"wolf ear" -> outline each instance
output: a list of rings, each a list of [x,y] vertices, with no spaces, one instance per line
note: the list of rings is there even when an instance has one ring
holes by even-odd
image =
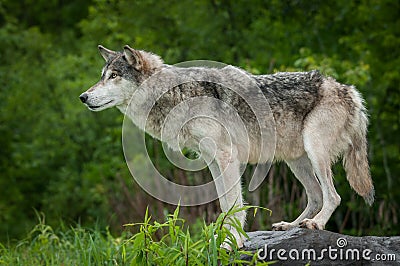
[[[143,60],[142,56],[139,51],[136,50],[132,48],[127,45],[125,45],[124,48],[124,55],[129,64],[133,66],[136,70],[141,70],[143,65]]]
[[[103,58],[107,61],[116,55],[116,52],[113,51],[106,48],[101,45],[98,45],[98,47],[99,51]]]

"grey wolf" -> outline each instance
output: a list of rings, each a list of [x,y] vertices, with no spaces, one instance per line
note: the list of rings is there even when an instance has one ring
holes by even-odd
[[[234,205],[243,206],[241,182],[232,183],[240,178],[239,170],[242,163],[264,163],[269,160],[271,150],[260,150],[259,129],[250,106],[238,95],[218,83],[219,80],[229,80],[251,93],[251,86],[234,74],[239,71],[258,86],[268,101],[275,123],[275,146],[274,161],[284,161],[304,187],[308,198],[307,206],[297,219],[291,222],[277,222],[272,225],[273,230],[287,230],[294,227],[301,227],[313,229],[323,229],[334,211],[341,202],[341,198],[335,190],[331,168],[332,163],[343,157],[343,163],[349,185],[371,205],[374,200],[374,189],[369,169],[366,138],[368,119],[361,95],[353,86],[341,84],[331,77],[326,77],[317,71],[305,72],[286,72],[267,75],[254,75],[233,66],[227,66],[223,68],[208,68],[196,67],[182,68],[165,64],[160,57],[154,54],[126,46],[120,53],[98,46],[100,53],[106,62],[99,82],[80,95],[80,100],[92,111],[99,111],[112,107],[116,107],[140,127],[155,138],[161,139],[161,128],[167,114],[175,106],[186,99],[203,96],[217,99],[234,107],[242,119],[249,134],[249,152],[244,150],[244,145],[240,132],[230,132],[233,136],[233,148],[228,146],[220,125],[214,122],[192,121],[182,130],[183,142],[196,151],[198,140],[208,136],[216,139],[217,147],[210,169],[214,178],[222,174],[225,184],[233,185],[231,190],[225,192],[225,187],[216,183],[222,211],[227,211]],[[171,80],[182,76],[195,77],[192,82],[177,85],[166,91],[153,107],[147,119],[145,128],[137,119],[144,114],[131,110],[133,106],[145,105],[152,93],[160,88],[171,87]],[[239,247],[243,246],[243,237],[230,227]],[[242,211],[235,214],[241,225],[245,223],[246,211]],[[202,107],[222,112],[221,106],[215,105]],[[132,98],[133,93],[140,88],[143,92]],[[202,82],[211,78],[214,82]]]

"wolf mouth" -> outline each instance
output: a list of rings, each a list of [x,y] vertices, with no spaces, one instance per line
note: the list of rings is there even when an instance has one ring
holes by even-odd
[[[112,102],[114,101],[112,100],[109,101],[101,105],[93,106],[92,105],[88,105],[88,109],[89,108],[93,110],[100,108],[111,103]]]

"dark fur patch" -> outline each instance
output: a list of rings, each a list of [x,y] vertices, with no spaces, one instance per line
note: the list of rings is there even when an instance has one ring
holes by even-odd
[[[317,105],[321,97],[320,88],[324,77],[317,71],[312,71],[310,72],[283,72],[270,75],[264,75],[254,76],[259,87],[260,87],[274,112],[275,119],[277,119],[281,116],[280,112],[290,113],[297,117],[305,118],[310,111]]]

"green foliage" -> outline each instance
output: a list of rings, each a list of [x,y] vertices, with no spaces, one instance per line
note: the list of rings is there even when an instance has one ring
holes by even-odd
[[[35,209],[46,213],[48,224],[54,227],[62,220],[73,224],[78,221],[84,226],[110,227],[112,232],[121,231],[121,224],[141,219],[148,204],[156,209],[154,216],[158,218],[171,207],[149,197],[133,181],[125,164],[120,141],[122,116],[117,110],[95,113],[88,112],[79,101],[78,96],[98,80],[103,61],[96,51],[96,44],[102,44],[112,49],[119,49],[125,44],[159,54],[170,64],[193,59],[215,60],[240,66],[254,73],[266,73],[318,69],[342,82],[355,85],[364,96],[370,114],[369,139],[369,155],[372,175],[376,188],[376,203],[369,209],[350,189],[341,166],[335,165],[335,183],[343,202],[328,224],[328,229],[353,234],[399,234],[400,170],[399,132],[400,102],[400,32],[399,2],[386,0],[338,1],[211,1],[207,0],[189,1],[111,1],[107,0],[79,1],[0,1],[0,171],[0,242],[22,237],[35,223]],[[274,209],[272,218],[262,214],[249,221],[247,229],[266,229],[275,221],[293,219],[305,206],[304,194],[299,184],[291,179],[283,164],[273,168],[268,181],[255,193],[246,193],[249,202]],[[172,180],[187,184],[209,181],[209,174],[206,170],[197,174],[180,172],[165,159],[159,142],[148,138],[149,152],[157,167]],[[203,214],[210,223],[217,210],[216,203],[205,206],[182,210],[192,223]],[[248,183],[248,170],[244,175]]]
[[[230,252],[220,246],[225,238],[232,239],[233,235],[222,225],[229,223],[240,231],[242,227],[228,221],[235,212],[252,208],[248,206],[241,209],[233,209],[226,213],[221,213],[216,222],[209,225],[204,224],[201,231],[192,232],[185,225],[185,220],[179,217],[179,207],[176,208],[173,214],[168,215],[164,224],[152,220],[147,211],[145,215],[143,223],[130,224],[126,226],[140,226],[140,231],[130,237],[127,231],[119,237],[114,237],[107,231],[85,229],[79,226],[71,228],[62,227],[57,233],[52,227],[46,224],[43,215],[38,215],[40,221],[30,232],[26,238],[13,247],[0,245],[0,264],[11,265],[150,265],[254,265],[257,255],[238,249],[232,244],[233,251]],[[252,261],[241,260],[239,256],[247,254],[254,257]]]
[[[238,250],[233,241],[235,241],[233,236],[223,224],[228,224],[245,234],[240,226],[228,219],[233,214],[244,209],[248,209],[252,207],[231,210],[227,213],[222,213],[215,222],[208,225],[204,224],[200,234],[196,232],[193,236],[188,228],[185,228],[185,221],[178,217],[179,211],[179,206],[172,214],[168,215],[166,222],[162,223],[155,221],[151,223],[151,218],[146,210],[144,222],[139,224],[131,224],[127,226],[140,226],[139,232],[127,240],[136,247],[132,254],[134,260],[137,265],[218,265],[218,263],[225,265],[232,263],[244,263],[248,264],[251,262],[245,262],[240,260],[240,254],[250,254],[244,251]],[[229,239],[233,252],[229,252],[225,249],[220,247],[225,239]],[[157,240],[157,235],[161,235],[160,240]]]
[[[108,231],[103,231],[99,229],[86,229],[79,226],[72,228],[62,226],[60,230],[55,231],[52,227],[46,224],[43,215],[36,226],[31,230],[26,238],[20,241],[14,246],[2,246],[0,253],[0,264],[3,265],[119,265],[126,262],[126,252],[132,250],[132,246],[127,250],[124,244],[126,238],[125,234],[115,239]]]

